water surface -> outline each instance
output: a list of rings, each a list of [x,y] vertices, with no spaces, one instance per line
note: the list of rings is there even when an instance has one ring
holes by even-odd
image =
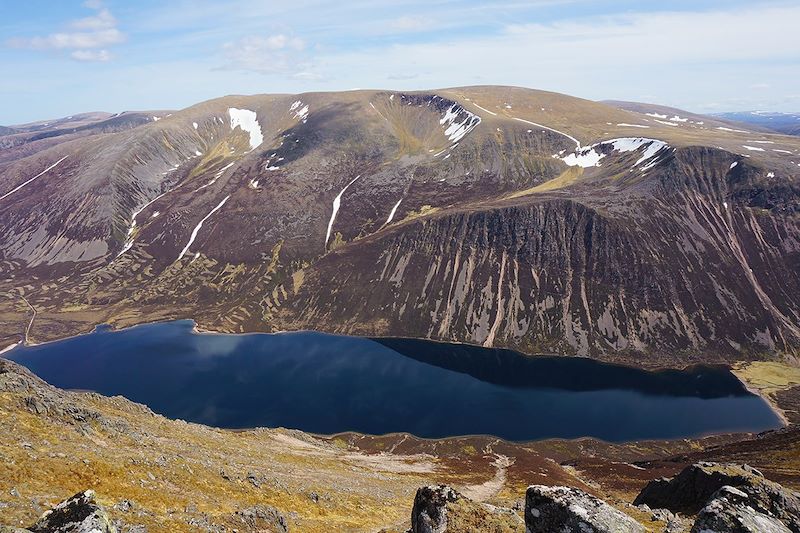
[[[779,419],[762,399],[748,392],[727,369],[719,367],[694,367],[685,371],[650,372],[578,358],[524,356],[512,351],[406,339],[366,339],[311,332],[236,335],[196,334],[191,320],[143,325],[115,332],[102,326],[93,333],[42,345],[17,348],[3,355],[24,365],[50,383],[61,388],[94,390],[106,395],[122,395],[167,416],[226,428],[285,427],[326,434],[348,431],[376,434],[402,431],[429,438],[474,434],[489,434],[512,440],[591,436],[611,441],[685,437],[733,431],[759,431],[780,426]]]

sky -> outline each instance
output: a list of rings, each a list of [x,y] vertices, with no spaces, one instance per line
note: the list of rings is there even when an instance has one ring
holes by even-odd
[[[595,100],[612,99],[657,103],[702,113],[749,110],[800,111],[800,1],[674,0],[669,2],[584,0],[327,0],[0,0],[0,124],[10,125],[91,111],[160,110],[181,108],[226,94],[293,93],[367,88],[409,90],[471,85],[514,85],[554,91]]]

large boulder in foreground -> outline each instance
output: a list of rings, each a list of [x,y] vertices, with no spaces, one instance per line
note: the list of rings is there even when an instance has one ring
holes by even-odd
[[[470,532],[505,533],[521,532],[524,528],[523,519],[512,510],[474,501],[462,495],[447,485],[423,486],[417,491],[412,512],[412,533],[466,533]]]
[[[643,489],[634,502],[635,505],[646,504],[652,508],[663,508],[686,514],[696,514],[712,503],[723,487],[732,487],[746,497],[732,499],[730,490],[723,496],[730,505],[748,506],[756,512],[778,519],[793,531],[800,533],[800,499],[798,495],[776,483],[766,479],[760,471],[746,465],[724,464],[703,462],[688,466],[672,479],[660,479],[652,481]],[[722,502],[716,506],[728,507],[728,503]]]
[[[413,533],[443,533],[447,531],[448,517],[448,504],[454,503],[461,498],[460,494],[450,487],[445,485],[427,486],[418,489],[414,501],[411,520]]]
[[[0,526],[0,533],[17,533],[21,532],[36,533],[117,533],[117,529],[112,524],[105,510],[95,499],[95,492],[90,490],[79,493],[60,503],[52,509],[45,512],[35,524],[27,529],[11,528]]]
[[[550,533],[555,532],[574,533],[645,533],[645,528],[633,519],[605,502],[578,489],[561,486],[550,487],[541,485],[533,485],[527,488],[525,506],[525,524],[527,533]]]
[[[723,532],[730,533],[797,533],[797,529],[791,529],[779,519],[765,512],[744,492],[734,487],[724,486],[712,496],[711,500],[700,512],[692,528],[691,533]]]

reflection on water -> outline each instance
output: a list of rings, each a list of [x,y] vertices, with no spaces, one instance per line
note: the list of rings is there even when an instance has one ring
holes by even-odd
[[[18,348],[6,354],[56,386],[123,395],[169,417],[224,427],[282,426],[320,433],[352,431],[374,434],[403,431],[429,438],[469,434],[490,434],[513,440],[591,436],[614,441],[682,437],[729,431],[758,431],[779,426],[779,421],[763,400],[748,393],[725,368],[695,367],[686,371],[649,372],[576,358],[528,357],[509,351],[404,339],[366,339],[305,332],[280,334],[224,335],[193,333],[191,321],[177,321],[114,331],[100,327],[94,333],[44,345]]]

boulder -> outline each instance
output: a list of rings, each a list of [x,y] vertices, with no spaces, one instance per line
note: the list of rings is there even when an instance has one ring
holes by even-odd
[[[752,502],[748,494],[734,487],[724,486],[713,496],[711,500],[700,512],[692,528],[691,533],[723,532],[730,533],[793,533],[793,531],[777,518],[760,511],[752,506]]]
[[[462,497],[458,492],[446,485],[428,486],[419,488],[416,493],[411,515],[412,533],[443,533],[447,531],[448,517],[448,504],[453,503]]]
[[[288,533],[288,523],[285,517],[275,508],[271,506],[260,505],[237,511],[234,516],[240,524],[239,529],[243,526],[245,531],[267,531],[277,533]]]
[[[462,495],[447,485],[421,487],[417,492],[412,513],[412,533],[465,533],[469,532],[508,533],[523,531],[524,522],[521,516],[512,509],[474,501]]]
[[[793,531],[800,533],[800,497],[777,483],[766,479],[760,471],[746,465],[707,463],[697,463],[686,468],[672,479],[661,479],[650,482],[637,497],[633,504],[646,504],[653,508],[663,508],[686,514],[696,514],[709,505],[723,487],[732,487],[746,495],[748,505],[756,511],[778,519]],[[728,502],[732,493],[728,490],[725,494]]]
[[[28,528],[33,533],[117,533],[117,529],[112,524],[105,510],[95,499],[95,492],[90,490],[79,493],[60,503],[52,509],[45,512],[36,523]]]
[[[539,485],[534,485],[527,488],[525,510],[525,524],[527,533],[550,533],[555,532],[574,533],[645,533],[645,528],[633,519],[605,502],[578,489],[561,486],[550,487]]]

